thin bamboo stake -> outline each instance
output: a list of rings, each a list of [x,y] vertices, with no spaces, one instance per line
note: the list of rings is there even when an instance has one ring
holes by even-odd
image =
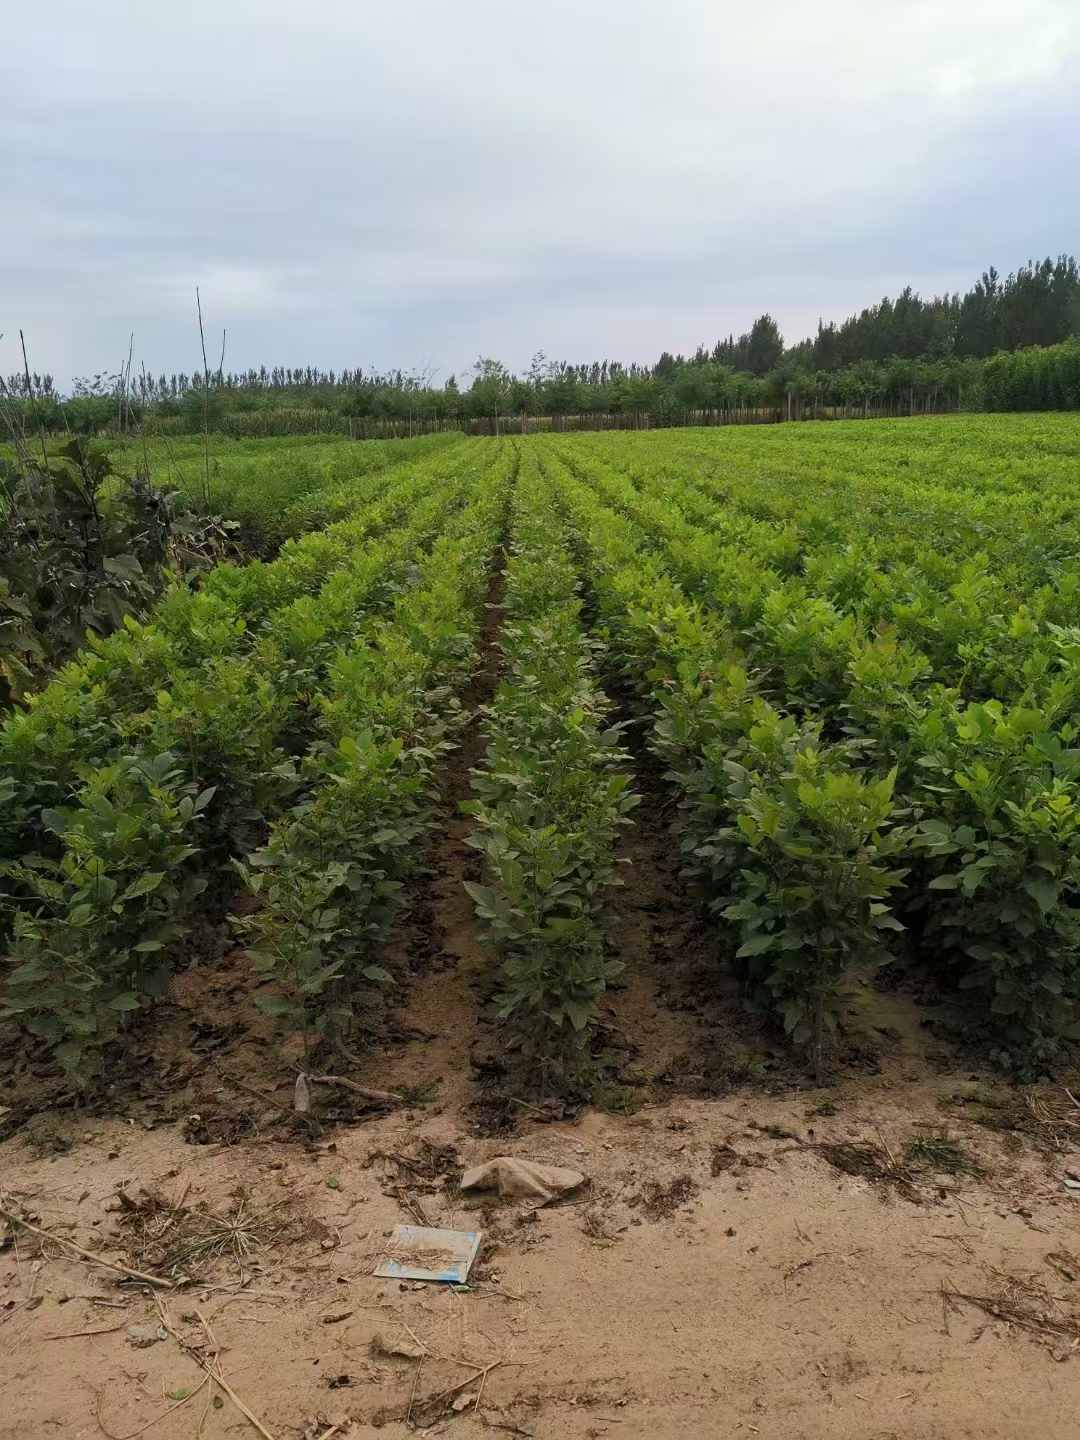
[[[44,470],[48,470],[48,459],[44,429],[44,425],[38,412],[36,398],[34,393],[29,370],[24,335],[21,327],[19,332],[24,366],[24,371],[27,388],[27,392],[35,418],[38,422],[40,440],[42,451]]]
[[[211,488],[210,473],[208,408],[209,404],[209,373],[206,352],[200,293],[197,286],[197,308],[204,372],[204,391],[203,395],[204,425],[205,497],[206,506],[209,513]]]

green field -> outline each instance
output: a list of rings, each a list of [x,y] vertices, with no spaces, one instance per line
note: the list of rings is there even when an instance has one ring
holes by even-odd
[[[359,479],[399,464],[407,456],[419,456],[459,442],[462,437],[458,432],[445,432],[413,440],[352,443],[340,437],[295,437],[273,440],[233,440],[218,436],[174,439],[152,435],[104,442],[118,474],[145,473],[158,491],[175,496],[177,507],[190,506],[201,513],[218,514],[238,522],[248,547],[258,552],[277,545],[284,539],[347,513],[352,500],[337,493],[341,483],[351,486]],[[54,437],[46,442],[50,457],[58,457],[66,441]],[[14,460],[14,449],[0,446],[0,459]],[[304,502],[318,493],[322,502],[314,510]]]
[[[10,952],[2,984],[4,1014],[52,1047],[61,1067],[91,1075],[133,1015],[166,995],[192,911],[246,889],[259,898],[236,922],[248,945],[258,1004],[312,1044],[349,1042],[395,979],[382,948],[396,912],[423,881],[418,865],[437,825],[443,771],[469,717],[469,683],[485,645],[486,603],[499,596],[499,682],[481,723],[486,745],[467,812],[484,873],[468,887],[490,940],[497,1009],[547,1089],[587,1090],[601,995],[623,970],[607,936],[606,906],[640,796],[664,775],[690,906],[702,905],[741,993],[817,1070],[828,1065],[849,992],[883,964],[929,977],[1002,1063],[1031,1072],[1063,1055],[1075,1033],[1080,985],[1080,416],[998,415],[469,440],[454,435],[407,442],[214,442],[212,502],[274,559],[219,566],[197,584],[173,582],[148,619],[96,641],[0,729],[0,885]],[[200,484],[201,447],[176,441],[153,465]]]

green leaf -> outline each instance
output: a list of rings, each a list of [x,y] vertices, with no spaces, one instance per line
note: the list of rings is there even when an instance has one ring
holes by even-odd
[[[737,957],[747,957],[763,953],[773,947],[777,937],[769,933],[758,932],[745,941],[736,952]]]
[[[1056,908],[1060,899],[1060,888],[1056,880],[1036,875],[1025,878],[1022,884],[1024,891],[1035,900],[1042,915],[1046,915]]]
[[[877,929],[886,929],[893,931],[902,933],[905,929],[904,925],[894,916],[890,914],[885,914],[872,917],[871,922]]]
[[[939,834],[946,837],[951,837],[951,828],[947,821],[937,818],[932,818],[921,822],[920,829],[927,833]]]
[[[8,984],[29,984],[49,977],[50,973],[49,967],[39,961],[28,961],[19,965],[9,973]]]
[[[595,1014],[595,1005],[590,1001],[582,1001],[564,1001],[562,1007],[563,1011],[570,1020],[574,1029],[579,1032],[584,1031]]]
[[[803,1006],[797,1001],[790,1004],[785,1008],[783,1016],[784,1030],[790,1036],[802,1022],[803,1016]]]
[[[294,1007],[285,997],[273,995],[256,995],[255,1004],[263,1013],[273,1016],[283,1017],[293,1013]]]
[[[118,898],[121,903],[127,900],[136,898],[154,892],[165,878],[165,872],[149,872],[138,877]]]
[[[75,1040],[63,1042],[55,1047],[53,1054],[63,1070],[70,1074],[76,1072],[81,1066],[85,1052],[84,1047]]]

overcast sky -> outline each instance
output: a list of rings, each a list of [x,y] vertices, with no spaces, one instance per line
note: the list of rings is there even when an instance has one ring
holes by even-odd
[[[539,348],[551,358],[654,360],[662,349],[691,351],[771,310],[790,340],[911,283],[924,293],[967,287],[989,263],[1005,271],[1030,257],[1080,248],[1080,0],[548,0],[541,5],[502,0],[213,0],[166,6],[113,0],[7,0],[0,29],[0,372],[16,369],[18,327],[25,329],[33,366],[60,379],[118,366],[135,332],[135,357],[157,373],[198,366],[195,287],[200,285],[209,332],[228,330],[227,368],[274,363],[424,368],[461,375],[481,353],[522,369]]]

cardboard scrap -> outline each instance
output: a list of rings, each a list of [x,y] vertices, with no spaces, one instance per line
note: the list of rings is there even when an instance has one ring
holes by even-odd
[[[540,1164],[512,1157],[499,1157],[465,1172],[461,1182],[461,1189],[496,1189],[501,1197],[531,1199],[542,1205],[582,1184],[586,1178],[582,1173],[568,1168]]]
[[[430,1227],[399,1225],[393,1229],[386,1258],[374,1272],[378,1277],[444,1282],[454,1284],[464,1284],[482,1238],[482,1232],[468,1232]]]

